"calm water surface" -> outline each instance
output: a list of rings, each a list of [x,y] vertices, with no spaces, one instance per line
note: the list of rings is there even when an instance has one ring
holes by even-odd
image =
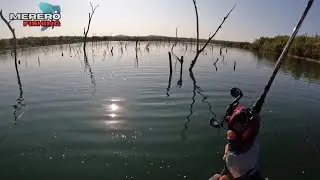
[[[111,180],[134,179],[168,179],[172,180],[185,179],[207,179],[213,174],[220,171],[223,166],[222,155],[225,143],[225,129],[215,129],[209,126],[209,119],[213,116],[222,117],[225,108],[232,100],[228,90],[237,85],[244,93],[243,104],[252,105],[260,93],[272,72],[276,57],[264,54],[258,54],[230,48],[227,53],[223,51],[224,57],[219,55],[219,48],[207,48],[206,52],[200,57],[194,69],[194,79],[190,78],[188,68],[194,53],[189,48],[185,51],[184,46],[177,46],[175,51],[178,56],[184,55],[183,71],[180,77],[180,64],[173,56],[173,75],[169,82],[168,51],[170,46],[152,43],[147,50],[144,43],[136,54],[134,44],[128,44],[127,49],[123,45],[122,51],[118,43],[110,44],[101,43],[88,46],[87,61],[78,45],[55,46],[19,51],[19,72],[21,87],[15,70],[14,61],[9,53],[1,53],[0,61],[0,179],[82,179],[86,180],[105,179]],[[262,146],[261,159],[261,167],[263,174],[271,179],[318,179],[320,149],[320,64],[294,59],[287,59],[276,79],[268,96],[262,114],[263,122],[260,137]],[[219,58],[216,67],[212,64]],[[109,50],[114,47],[113,56]]]

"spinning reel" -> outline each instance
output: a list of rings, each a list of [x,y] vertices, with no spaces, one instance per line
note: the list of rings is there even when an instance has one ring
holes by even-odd
[[[260,119],[254,116],[254,111],[250,108],[246,108],[238,103],[243,96],[242,91],[238,88],[232,88],[230,91],[231,96],[235,98],[233,102],[227,107],[226,112],[222,120],[218,120],[214,118],[210,118],[210,125],[216,128],[222,128],[225,122],[228,126],[228,130],[232,130],[235,134],[236,138],[232,140],[229,140],[231,147],[234,151],[240,153],[247,150],[252,144],[254,140],[258,133],[260,125]]]

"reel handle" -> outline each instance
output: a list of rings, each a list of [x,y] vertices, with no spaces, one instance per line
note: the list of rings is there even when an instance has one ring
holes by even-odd
[[[209,122],[210,122],[210,125],[216,128],[221,128],[226,120],[227,117],[232,115],[233,113],[233,112],[239,104],[240,99],[243,97],[243,92],[242,94],[241,90],[239,94],[234,101],[230,104],[229,105],[226,110],[226,114],[224,116],[222,120],[218,120],[213,117],[211,118]]]

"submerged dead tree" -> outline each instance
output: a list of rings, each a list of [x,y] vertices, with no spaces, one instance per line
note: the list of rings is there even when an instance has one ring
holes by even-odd
[[[232,9],[229,12],[224,18],[220,25],[218,27],[213,35],[209,36],[208,40],[206,42],[203,46],[204,47],[200,48],[199,35],[199,24],[198,11],[197,7],[196,0],[193,0],[194,7],[195,9],[196,17],[197,29],[196,46],[196,54],[195,58],[191,62],[189,70],[192,70],[199,56],[204,50],[209,43],[222,27],[223,24],[230,14],[234,9],[236,5],[234,5]]]
[[[89,31],[92,18],[96,9],[99,5],[99,4],[94,7],[93,6],[91,2],[90,3],[92,9],[92,13],[89,13],[89,19],[87,28],[88,29],[84,28],[84,44],[83,48],[85,51],[87,40],[87,38]]]
[[[181,88],[182,86],[182,82],[183,82],[182,78],[183,72],[183,65],[184,59],[182,55],[180,59],[177,57],[176,57],[180,63],[180,77],[178,83],[177,81],[177,85]]]
[[[15,65],[15,69],[18,83],[19,89],[19,97],[17,100],[17,104],[13,105],[14,111],[14,124],[16,124],[19,118],[23,115],[25,111],[23,112],[19,115],[16,113],[19,112],[25,106],[23,96],[22,84],[21,81],[18,67],[17,52],[17,43],[16,37],[15,30],[10,24],[11,21],[7,21],[4,17],[2,13],[2,10],[0,10],[0,16],[11,32],[13,36],[12,41],[12,48]],[[20,60],[19,63],[20,65]]]
[[[15,30],[10,24],[11,21],[7,21],[4,17],[1,9],[0,12],[0,16],[3,21],[7,26],[11,32],[13,36],[12,40],[11,38],[12,46],[12,48],[11,55],[13,50],[13,52],[15,65],[15,67],[17,75],[18,76],[19,76],[18,67],[17,52],[17,48],[16,41],[17,43],[16,37]],[[18,82],[20,85],[21,83],[20,81],[20,83]],[[20,79],[20,78],[21,77],[17,78]]]
[[[96,88],[95,78],[90,64],[88,58],[86,50],[84,48],[84,61],[85,69],[89,71],[89,76],[91,80],[92,88],[91,86],[92,96],[95,92]]]
[[[89,13],[89,19],[87,28],[88,29],[84,28],[84,44],[83,48],[84,54],[84,62],[86,71],[87,69],[89,70],[89,74],[91,81],[92,86],[91,89],[93,94],[92,95],[95,93],[95,80],[90,64],[88,60],[88,58],[86,50],[87,37],[89,32],[92,18],[96,9],[99,5],[99,4],[94,7],[93,6],[91,2],[90,3],[92,11],[92,13]]]
[[[17,80],[19,88],[19,96],[17,100],[16,100],[17,102],[14,106],[13,104],[14,112],[13,111],[14,119],[14,124],[17,124],[17,122],[22,116],[26,111],[25,109],[24,111],[24,107],[27,105],[24,103],[23,92],[22,85],[20,77],[19,70],[16,64],[15,63],[15,68],[16,72]],[[21,111],[23,112],[20,112]]]
[[[172,75],[172,57],[170,52],[168,52],[169,59],[169,63],[170,71],[168,72],[170,72],[169,76],[168,85],[166,92],[167,96],[169,97],[170,96],[169,93],[171,85]]]

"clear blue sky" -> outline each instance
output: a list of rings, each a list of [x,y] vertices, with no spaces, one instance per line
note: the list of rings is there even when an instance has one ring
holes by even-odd
[[[251,41],[256,38],[262,36],[274,36],[280,34],[290,34],[294,26],[301,15],[307,0],[197,0],[199,12],[200,30],[200,38],[207,38],[210,32],[214,32],[224,16],[235,3],[237,7],[227,20],[223,28],[218,34],[215,39],[240,41]],[[94,16],[89,34],[90,36],[94,33],[98,35],[115,35],[119,34],[132,35],[155,35],[175,36],[175,27],[180,26],[178,36],[193,37],[196,35],[195,14],[192,0],[92,0],[93,5],[100,4]],[[52,4],[61,6],[62,16],[61,22],[62,27],[41,32],[39,28],[28,28],[22,27],[22,22],[16,21],[12,23],[16,31],[18,37],[33,36],[41,36],[82,35],[83,29],[86,25],[88,20],[88,14],[91,10],[89,0],[53,0],[49,1],[29,0],[0,0],[0,7],[6,17],[9,12],[40,12],[38,5],[39,2],[47,2]],[[314,5],[304,23],[300,33],[316,34],[320,34],[320,4],[319,0],[315,0]],[[11,37],[10,32],[2,21],[0,23],[0,38],[7,38]]]

